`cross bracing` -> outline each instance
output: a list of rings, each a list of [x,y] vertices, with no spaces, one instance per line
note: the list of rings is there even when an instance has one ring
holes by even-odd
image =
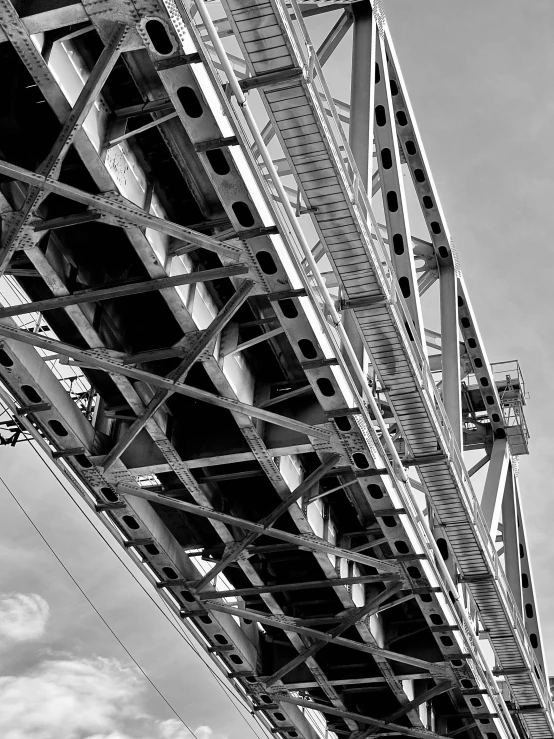
[[[2,270],[20,293],[0,309],[2,393],[18,428],[46,449],[174,609],[201,638],[271,732],[286,736],[316,737],[308,708],[317,711],[336,735],[485,736],[552,736],[554,726],[517,479],[517,454],[527,453],[523,382],[518,365],[491,366],[485,352],[380,3],[343,4],[325,42],[316,50],[309,37],[310,18],[339,6],[227,0],[215,21],[205,1],[41,3],[27,12],[0,1],[1,51],[13,72],[13,109],[21,121],[41,119],[40,133],[29,138],[23,124],[1,148]],[[351,102],[337,100],[326,85],[323,68],[353,25],[356,63]],[[405,203],[403,171],[409,171],[429,233],[413,235]],[[428,290],[439,288],[441,332],[425,329],[420,306]],[[470,477],[488,464],[482,507],[478,505]],[[61,382],[59,368],[76,374],[84,388],[84,400]],[[479,449],[484,457],[467,472],[463,451]]]

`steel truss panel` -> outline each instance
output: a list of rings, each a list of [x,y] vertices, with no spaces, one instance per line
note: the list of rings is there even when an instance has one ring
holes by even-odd
[[[386,253],[376,252],[366,223],[361,221],[355,182],[353,188],[311,89],[310,72],[298,58],[286,11],[281,5],[231,2],[230,18],[256,78],[307,206],[317,208],[314,218],[320,238],[334,264],[344,295],[350,300],[378,297],[384,304],[353,309],[394,408],[400,409],[411,451],[418,458],[441,449],[444,460],[420,467],[442,522],[457,521],[462,538],[450,536],[452,548],[486,617],[507,625],[506,667],[534,664],[516,615],[517,639],[495,582],[475,581],[489,576],[497,561],[481,551],[483,531],[467,533],[469,497],[464,469],[453,462],[448,426],[437,413],[424,358],[410,334],[407,308],[399,296],[391,272],[380,267]],[[0,368],[4,381],[26,412],[21,421],[50,451],[124,544],[150,567],[149,574],[171,606],[187,618],[218,653],[219,664],[232,673],[256,710],[262,710],[274,732],[287,733],[291,724],[299,736],[314,739],[317,733],[287,696],[276,694],[277,706],[267,705],[267,684],[257,673],[256,639],[251,630],[213,604],[208,616],[203,599],[195,597],[195,586],[206,581],[149,504],[136,496],[117,497],[118,485],[123,492],[136,486],[135,475],[117,458],[107,473],[94,445],[95,431],[33,348],[23,343],[13,323],[4,319],[5,353],[11,363]],[[347,431],[338,418],[315,428],[300,453],[315,452],[322,461],[336,451],[344,474],[354,476],[355,484],[348,480],[347,496],[362,518],[376,517],[378,542],[388,542],[392,551],[410,551],[387,565],[400,573],[406,591],[428,590],[426,600],[416,595],[427,626],[446,660],[444,670],[457,686],[464,680],[488,692],[512,735],[514,728],[480,653],[476,638],[430,534],[407,497],[399,507],[394,491],[410,494],[400,464],[390,462],[360,397],[355,399],[363,412],[354,415]],[[34,186],[76,198],[122,227],[153,281],[172,277],[171,236],[211,250],[226,260],[245,259],[258,284],[257,295],[272,294],[276,316],[297,359],[305,364],[304,341],[310,342],[321,365],[304,371],[321,408],[333,419],[349,405],[333,371],[310,313],[284,268],[282,254],[266,234],[236,244],[224,244],[153,216],[117,197],[87,196],[60,184],[55,176],[41,178],[6,165],[4,171]],[[239,238],[242,227],[232,206],[237,198],[250,202],[248,186],[227,150],[228,136],[220,128],[187,57],[177,40],[184,27],[177,5],[137,0],[132,7],[85,1],[82,7],[108,44],[110,20],[134,26],[156,66],[161,81]],[[204,484],[199,484],[189,470],[203,465],[182,460],[167,436],[167,417],[161,408],[146,424],[147,433],[167,461],[162,467],[172,470],[192,496],[191,513],[202,510],[253,588],[265,588],[262,576],[238,550],[233,516],[215,516]],[[334,553],[369,565],[383,560],[331,546],[312,555],[356,627],[358,649],[369,651],[412,726],[406,733],[435,736],[424,730],[414,702],[406,694],[386,655],[365,620],[356,622],[353,594],[346,586],[332,583],[338,575],[327,554]],[[258,429],[225,373],[225,352],[214,354],[211,347],[200,359],[251,449],[248,459],[256,459],[280,498],[287,502],[291,493]],[[61,122],[72,120],[65,98],[9,1],[1,0],[0,23]],[[82,337],[112,376],[131,409],[140,417],[152,398],[134,390],[123,362],[111,362],[85,311],[65,300],[65,311]],[[346,710],[336,685],[311,655],[306,663],[319,687],[352,732],[365,719]],[[103,193],[118,185],[80,127],[75,132],[75,147]],[[31,242],[26,253],[56,296],[68,296],[67,286],[47,257]],[[145,19],[162,19],[174,40],[172,52],[159,58],[144,29]],[[173,288],[160,293],[186,335],[197,330],[194,319]],[[530,675],[507,678],[522,703],[543,702],[540,684]],[[300,545],[316,540],[304,511],[294,504],[289,510],[296,531],[287,535]],[[200,125],[185,110],[177,93],[184,84],[194,89],[205,113]],[[184,16],[222,105],[228,103],[191,18]],[[214,141],[221,141],[230,176],[214,173],[207,151]],[[226,110],[236,138],[250,164],[250,144],[229,105]],[[524,716],[533,736],[551,735],[542,714]],[[287,619],[270,589],[262,597],[274,620]],[[273,275],[264,274],[257,254],[270,252],[277,269]],[[307,648],[299,633],[285,630],[292,646],[301,654]],[[25,386],[34,388],[42,402],[29,411]],[[158,230],[157,252],[140,227]],[[267,225],[251,203],[255,229],[263,229]],[[448,630],[459,635],[448,640],[436,625],[437,616]],[[290,235],[275,212],[271,213],[286,241]],[[67,436],[55,435],[56,421],[67,426]],[[332,396],[322,392],[322,379],[335,387]],[[467,702],[472,716],[483,712],[475,703]],[[292,316],[279,294],[294,305],[296,316]],[[263,175],[257,174],[257,184],[267,197]],[[425,559],[425,568],[414,570],[413,561]],[[424,553],[415,551],[414,528]],[[140,378],[155,383],[155,377],[145,372]],[[155,542],[156,555],[144,542]],[[323,193],[320,173],[326,172]]]
[[[440,404],[431,402],[430,392],[434,385],[426,373],[425,355],[409,328],[407,312],[387,284],[371,238],[362,240],[367,230],[352,194],[350,181],[328,131],[319,95],[312,84],[312,74],[293,44],[294,32],[283,4],[276,0],[271,18],[266,4],[264,8],[264,22],[281,29],[283,41],[293,59],[289,64],[305,70],[299,81],[261,91],[261,95],[291,169],[308,204],[317,207],[312,219],[347,298],[354,299],[363,291],[367,298],[393,298],[385,311],[370,308],[354,310],[370,356],[378,372],[393,411],[399,398],[409,396],[418,412],[413,424],[398,422],[414,456],[442,449],[449,457],[444,463],[421,468],[420,473],[439,520],[445,524],[455,520],[460,536],[449,539],[461,573],[470,578],[488,576],[492,578],[490,585],[470,584],[499,662],[512,661],[515,654],[522,665],[536,666],[532,648],[507,584],[499,567],[495,548],[488,531],[483,524],[470,483]],[[260,4],[248,1],[248,20],[237,21],[245,6],[241,0],[225,0],[228,15],[252,74],[261,74],[267,61],[261,43],[253,54],[245,36],[260,22]],[[321,167],[329,172],[328,183],[340,188],[331,205],[307,195],[305,189],[312,181],[313,173]],[[551,731],[554,725],[550,698],[541,674],[537,669],[538,682],[531,676],[527,686],[544,710],[544,729]],[[305,134],[291,142],[286,135],[286,126],[297,114],[311,124]],[[329,225],[337,219],[344,229],[342,244],[327,243]],[[519,684],[511,687],[524,705],[528,694],[521,693]],[[446,485],[436,485],[436,472],[446,473]],[[485,361],[483,385],[491,386],[490,394],[495,395],[494,386],[487,378]],[[353,287],[350,280],[363,275],[365,284]],[[511,635],[509,649],[506,644],[505,632]],[[438,224],[430,230],[437,234]]]

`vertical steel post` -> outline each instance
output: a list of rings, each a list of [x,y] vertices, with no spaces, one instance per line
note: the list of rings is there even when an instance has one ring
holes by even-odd
[[[369,2],[352,3],[353,25],[353,34],[350,111],[349,143],[364,186],[367,190],[369,178],[369,168],[373,150],[373,105],[375,72],[375,42],[376,26],[371,7]]]
[[[460,357],[460,351],[458,333],[458,310],[457,279],[454,264],[440,267],[440,306],[441,328],[442,380],[443,402],[456,440],[462,453],[461,396]]]
[[[504,566],[507,579],[519,610],[522,611],[522,599],[521,580],[520,557],[518,523],[516,509],[513,471],[511,464],[507,474],[502,507],[503,537],[504,551]]]
[[[506,483],[510,458],[506,439],[497,439],[494,442],[481,502],[481,508],[486,523],[494,539],[497,530]]]
[[[353,25],[353,36],[351,82],[349,142],[363,185],[367,191],[369,180],[369,171],[373,156],[373,124],[375,68],[375,42],[376,26],[370,2],[352,3]],[[343,325],[358,360],[363,369],[363,341],[354,317],[351,311],[345,311],[343,318]]]

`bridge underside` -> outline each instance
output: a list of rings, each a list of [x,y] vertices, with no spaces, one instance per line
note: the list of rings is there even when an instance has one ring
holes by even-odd
[[[311,739],[330,731],[340,736],[552,737],[554,727],[519,498],[515,457],[528,452],[520,371],[496,372],[488,362],[427,165],[381,9],[343,7],[318,61],[297,24],[326,9],[251,0],[226,2],[212,25],[205,4],[151,0],[18,3],[0,0],[0,63],[4,73],[4,105],[0,111],[0,183],[2,302],[0,316],[2,399],[12,418],[3,427],[42,446],[195,634],[272,734]],[[320,69],[349,26],[367,22],[377,160],[369,166],[376,218],[364,189],[367,180],[336,128],[349,111],[329,97]],[[428,224],[430,242],[411,237],[401,182],[403,171],[411,173]],[[423,329],[420,300],[435,280],[441,282],[441,334]],[[480,508],[461,457],[478,449],[489,467]],[[217,44],[235,35],[228,54]]]

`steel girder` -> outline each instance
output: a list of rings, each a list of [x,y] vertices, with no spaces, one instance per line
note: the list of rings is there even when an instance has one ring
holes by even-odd
[[[294,343],[296,341],[295,336],[295,331],[291,326],[287,334],[288,335],[290,340]],[[102,12],[102,10],[99,10],[93,18],[100,21],[104,19]],[[137,15],[134,17],[130,19],[134,22],[135,22],[139,21],[140,17],[140,11],[141,10],[137,11]],[[37,262],[40,262],[40,257],[35,253],[33,256]],[[314,386],[318,385],[317,384],[316,379],[317,375],[314,377],[312,374],[312,381],[314,382]],[[148,518],[147,509],[142,509],[145,517]],[[144,8],[144,12],[152,12],[151,5],[148,9]],[[47,270],[43,263],[42,268],[43,266],[43,271],[45,275],[47,274]],[[302,307],[299,301],[295,301],[298,306],[302,309]],[[342,439],[343,443],[345,443],[344,434],[342,434]],[[385,490],[386,490],[387,485],[383,483]],[[138,238],[138,234],[135,233],[135,238]],[[190,480],[188,481],[189,485],[192,484]],[[301,354],[300,350],[299,349],[298,352],[300,356]],[[282,316],[282,320],[287,317]],[[321,402],[325,402],[324,398]],[[400,519],[398,516],[398,520],[400,523]],[[328,688],[332,686],[328,685],[327,688]],[[137,4],[137,8],[139,5],[141,4]],[[9,29],[7,30],[12,30],[13,32],[13,29]],[[275,254],[275,252],[273,249],[273,253]],[[268,242],[267,238],[265,241]],[[86,147],[86,143],[85,141],[85,145]],[[154,433],[158,433],[157,431]],[[390,505],[389,503],[389,507],[390,509]],[[338,709],[336,710],[340,710],[342,709]],[[318,394],[321,395],[321,393]],[[316,342],[317,344],[317,339]]]

